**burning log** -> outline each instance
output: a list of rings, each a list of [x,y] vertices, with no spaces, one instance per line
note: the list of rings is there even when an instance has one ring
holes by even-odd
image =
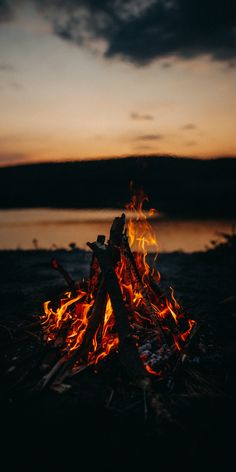
[[[98,329],[100,324],[102,325],[104,320],[106,305],[107,297],[107,293],[106,282],[104,276],[100,274],[100,279],[97,290],[95,302],[93,307],[84,338],[80,347],[80,354],[83,358],[88,352],[95,334]],[[107,250],[109,250],[111,257],[113,261],[113,266],[115,267],[120,258],[120,251],[119,246],[121,242],[125,221],[125,216],[123,213],[122,216],[115,218],[111,227],[110,234],[110,238],[108,242]],[[105,237],[103,235],[97,237],[97,245],[104,246],[105,241]],[[100,265],[99,261],[95,252],[93,252],[92,263],[93,267],[96,260],[96,268],[98,273],[97,263]]]
[[[101,325],[102,327],[105,314],[107,297],[106,283],[104,277],[101,277],[97,292],[95,301],[88,324],[82,343],[79,349],[81,359],[86,360],[95,334],[99,328]]]
[[[155,313],[153,313],[153,309],[150,300],[147,290],[145,288],[141,278],[135,261],[134,256],[130,248],[128,240],[127,235],[124,235],[123,240],[124,247],[126,256],[129,261],[140,291],[143,297],[143,300],[147,308],[148,312],[150,316],[153,320],[156,325],[158,325],[159,334],[162,342],[164,343],[166,341],[165,338],[165,334],[161,325]]]
[[[95,301],[90,318],[88,324],[86,332],[79,350],[82,358],[87,357],[94,336],[100,325],[102,327],[105,314],[107,298],[107,291],[106,282],[104,276],[102,275],[99,283]],[[110,240],[109,238],[107,249],[110,253],[113,263],[113,267],[115,267],[120,258],[120,248],[125,222],[125,216],[123,213],[122,216],[115,218],[111,227],[110,234]],[[97,244],[100,248],[100,246],[104,246],[105,240],[105,236],[102,235],[97,237]],[[97,263],[101,266],[94,250],[93,254],[91,266],[95,267],[94,266],[96,260],[96,268],[98,273]]]
[[[94,254],[93,252],[93,254],[90,266],[90,270],[88,288],[87,300],[89,301],[89,300],[93,295],[98,287],[99,281],[99,273],[100,271],[99,264]],[[97,238],[97,242],[101,244],[105,244],[105,236],[103,235],[98,235]]]
[[[128,320],[127,312],[125,309],[122,295],[118,280],[114,270],[113,265],[110,259],[106,248],[96,243],[86,243],[94,252],[100,264],[112,305],[114,312],[117,330],[119,338],[119,350],[122,363],[124,364],[130,377],[135,379],[140,382],[147,382],[147,375],[138,353]]]
[[[81,361],[86,363],[88,358],[92,343],[95,335],[99,328],[102,327],[106,309],[107,293],[106,284],[103,276],[100,276],[97,261],[96,254],[94,254],[92,259],[90,272],[93,278],[93,283],[89,282],[91,292],[88,288],[88,296],[91,296],[100,277],[100,281],[97,289],[95,301],[89,317],[87,326],[80,346],[73,353],[62,357],[50,371],[40,382],[38,386],[39,390],[43,388],[54,378],[54,384],[63,382],[66,377],[72,374],[73,367],[78,359]],[[122,216],[114,219],[110,232],[110,238],[108,244],[108,249],[114,265],[116,265],[120,258],[120,252],[119,245],[121,241],[125,222],[125,216],[123,213]],[[97,244],[101,245],[105,243],[104,236],[98,236],[97,240]],[[55,380],[55,374],[57,374],[57,378]]]

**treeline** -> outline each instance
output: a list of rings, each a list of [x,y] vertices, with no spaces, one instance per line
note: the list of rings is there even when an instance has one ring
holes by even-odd
[[[236,159],[228,158],[205,160],[168,157],[135,157],[101,160],[38,164],[0,168],[0,208],[50,207],[55,208],[123,208],[125,204],[130,198],[130,181],[137,187],[142,186],[149,197],[151,205],[163,212],[178,217],[236,217]]]

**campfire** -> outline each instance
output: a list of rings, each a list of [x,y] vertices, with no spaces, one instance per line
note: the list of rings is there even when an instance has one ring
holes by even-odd
[[[56,390],[61,391],[66,378],[77,374],[90,366],[96,373],[113,356],[118,356],[122,367],[130,379],[138,385],[148,385],[152,379],[156,381],[166,381],[186,355],[186,349],[196,329],[196,323],[184,310],[177,300],[171,286],[168,294],[162,292],[159,285],[160,274],[156,267],[156,257],[152,268],[147,259],[150,248],[158,249],[157,241],[149,220],[154,210],[145,213],[142,206],[147,199],[144,194],[133,195],[131,202],[127,206],[128,218],[123,214],[113,220],[108,241],[103,235],[99,235],[96,242],[86,243],[92,252],[89,278],[76,283],[55,258],[52,262],[53,268],[61,272],[67,282],[69,288],[57,302],[48,301],[44,302],[44,313],[41,317],[43,337],[47,346],[60,352],[53,364],[49,366],[45,363],[46,373],[37,385],[40,390],[49,384]]]
[[[198,471],[204,464],[212,464],[216,448],[222,450],[224,466],[234,436],[235,352],[235,301],[233,296],[235,267],[232,256],[232,246],[219,246],[213,251],[197,254],[160,254],[152,224],[153,210],[147,211],[145,195],[133,196],[124,214],[117,214],[106,237],[98,234],[97,240],[88,244],[90,251],[58,249],[53,251],[37,250],[2,254],[4,278],[11,266],[8,285],[4,281],[2,291],[7,290],[5,298],[7,302],[0,327],[2,359],[1,397],[6,420],[7,441],[15,452],[22,450],[25,457],[29,453],[47,463],[47,449],[52,455],[52,466],[64,456],[68,466],[73,456],[78,463],[77,444],[89,461],[94,455],[96,468],[98,458],[108,465],[119,462],[120,469],[128,463],[134,469],[143,456],[145,469],[152,465],[154,452],[159,464],[167,470],[175,469],[181,454],[181,464],[196,464]],[[184,294],[189,311],[182,307],[176,294]],[[19,282],[24,297],[20,298],[15,292]],[[202,273],[201,283],[196,283],[196,273]],[[219,273],[222,282],[216,295]],[[29,437],[21,432],[25,425]],[[19,270],[12,271],[12,261]],[[18,444],[23,437],[22,449]],[[41,303],[46,298],[43,311]],[[172,281],[176,291],[170,287]],[[50,254],[53,259],[50,268]]]

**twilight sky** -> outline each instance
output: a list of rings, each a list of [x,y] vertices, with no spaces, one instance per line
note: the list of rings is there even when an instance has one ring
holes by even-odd
[[[236,2],[232,0],[73,0],[0,0],[0,165],[10,165],[18,163],[159,153],[203,157],[236,155]]]

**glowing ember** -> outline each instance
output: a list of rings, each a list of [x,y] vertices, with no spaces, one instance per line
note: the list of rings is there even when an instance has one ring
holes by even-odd
[[[119,254],[113,265],[118,280],[132,333],[141,359],[148,373],[155,376],[161,376],[164,372],[165,364],[173,354],[182,350],[196,321],[190,319],[176,299],[172,287],[168,297],[162,293],[159,287],[160,275],[156,268],[151,268],[147,260],[148,253],[154,246],[157,255],[158,244],[154,233],[146,215],[143,211],[143,204],[148,198],[142,193],[132,197],[132,201],[127,207],[131,214],[119,245],[113,244],[113,249],[117,250]],[[77,288],[75,297],[70,291],[66,292],[56,308],[49,300],[44,303],[44,314],[41,319],[45,341],[59,347],[63,353],[70,357],[77,352],[76,365],[96,365],[112,351],[117,351],[119,346],[119,339],[116,328],[116,320],[110,297],[106,292],[99,264],[93,255],[90,279]],[[90,339],[90,324],[91,320],[99,310],[98,300],[103,288],[103,301],[100,311],[104,311]],[[153,215],[154,210],[150,210],[148,216]],[[109,247],[109,242],[103,248]]]

